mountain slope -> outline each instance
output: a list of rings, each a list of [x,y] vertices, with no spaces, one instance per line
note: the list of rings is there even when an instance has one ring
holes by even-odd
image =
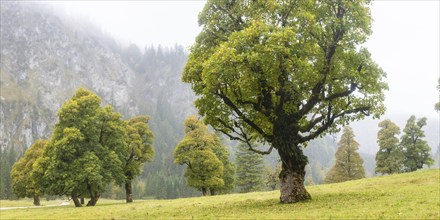
[[[132,98],[133,94],[132,88],[135,80],[135,74],[123,61],[119,55],[112,52],[96,38],[68,28],[58,17],[48,14],[40,4],[9,2],[1,2],[1,64],[0,68],[1,78],[1,103],[0,116],[2,120],[0,128],[2,132],[0,143],[3,147],[9,146],[23,150],[32,144],[33,140],[40,138],[48,138],[56,119],[56,111],[66,99],[73,94],[74,90],[81,86],[92,90],[103,98],[104,103],[112,103],[116,109],[130,116],[138,114],[139,110]]]

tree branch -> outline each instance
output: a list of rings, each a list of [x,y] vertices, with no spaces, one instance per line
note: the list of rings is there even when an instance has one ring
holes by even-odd
[[[268,141],[273,139],[272,136],[265,133],[262,128],[261,128],[251,120],[247,117],[244,114],[226,95],[221,92],[223,91],[216,91],[218,92],[214,92],[214,94],[221,98],[227,106],[228,106],[233,109],[233,110],[242,120],[256,131],[261,135]]]
[[[336,119],[348,114],[356,113],[360,112],[368,116],[369,114],[365,111],[367,111],[371,108],[369,107],[363,106],[365,107],[361,107],[344,111],[340,113],[335,115],[335,113],[332,117],[328,118],[326,122],[314,132],[313,132],[308,135],[304,137],[300,137],[298,141],[298,143],[303,143],[313,139],[317,137],[323,133],[325,131],[334,123],[335,119]]]

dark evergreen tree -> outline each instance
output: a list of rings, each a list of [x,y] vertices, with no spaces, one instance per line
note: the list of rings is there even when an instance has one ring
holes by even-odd
[[[380,129],[377,136],[378,140],[377,141],[380,148],[376,155],[376,165],[375,172],[378,173],[387,174],[398,173],[402,171],[403,167],[403,162],[404,156],[402,151],[399,145],[399,140],[396,135],[400,134],[400,128],[395,124],[389,120],[385,120],[379,123]]]
[[[413,114],[408,120],[406,125],[403,131],[400,144],[402,148],[404,156],[405,156],[403,164],[404,164],[404,170],[407,172],[411,172],[423,168],[423,165],[431,166],[434,162],[430,155],[431,148],[429,146],[426,140],[422,139],[425,137],[424,130],[423,132],[422,127],[426,125],[427,118],[423,117],[416,121],[416,118]]]
[[[262,179],[264,163],[262,155],[256,153],[252,151],[243,143],[239,143],[237,147],[236,154],[235,162],[236,170],[236,187],[238,191],[243,193],[248,192],[258,191],[262,189],[263,183],[263,179]]]
[[[12,179],[10,175],[11,170],[13,165],[16,161],[17,157],[17,154],[13,146],[8,147],[4,149],[3,148],[0,160],[0,179],[1,177],[0,184],[0,199],[13,199],[14,197],[12,185]]]
[[[339,142],[339,147],[335,155],[335,163],[334,165],[327,174],[325,179],[325,183],[333,183],[342,182],[350,180],[360,179],[365,177],[365,172],[363,166],[363,160],[360,156],[358,152],[359,145],[354,138],[355,136],[352,130],[349,126],[345,126],[342,136]]]

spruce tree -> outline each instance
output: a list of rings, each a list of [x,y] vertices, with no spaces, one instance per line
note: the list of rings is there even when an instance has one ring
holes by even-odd
[[[335,155],[335,163],[326,176],[325,183],[331,183],[342,182],[350,180],[360,179],[365,177],[365,174],[363,166],[363,160],[357,151],[360,145],[354,139],[355,136],[352,130],[348,125],[344,129],[343,134],[339,142],[339,147]]]
[[[375,172],[378,173],[387,174],[398,173],[402,171],[403,167],[403,162],[404,156],[399,145],[399,140],[396,135],[400,134],[400,128],[395,124],[389,120],[385,120],[379,123],[379,125],[381,128],[378,133],[377,138],[378,138],[377,142],[380,148],[376,155],[376,165]]]
[[[263,161],[262,155],[261,155],[249,150],[249,149],[244,143],[240,143],[237,147],[235,163],[236,167],[236,186],[239,192],[248,192],[257,191],[261,190],[263,183],[263,178],[262,180],[264,162]]]
[[[403,130],[404,134],[402,135],[400,144],[402,148],[405,157],[404,162],[404,170],[407,172],[411,172],[423,168],[423,165],[431,166],[434,162],[430,156],[431,149],[427,143],[427,141],[423,139],[425,136],[424,132],[421,128],[426,125],[427,119],[424,117],[416,121],[416,118],[413,114],[408,120],[406,125]]]

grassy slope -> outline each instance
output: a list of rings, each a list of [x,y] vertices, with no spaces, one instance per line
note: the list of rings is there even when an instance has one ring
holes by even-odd
[[[292,204],[280,204],[278,201],[279,191],[225,195],[201,198],[190,198],[170,200],[148,200],[136,201],[131,204],[126,204],[121,201],[99,201],[97,206],[91,207],[76,208],[72,206],[60,207],[52,207],[36,209],[23,209],[0,211],[0,219],[126,219],[130,218],[141,219],[169,219],[173,218],[180,219],[216,219],[220,218],[235,219],[308,219],[322,218],[327,219],[336,218],[353,219],[357,218],[368,219],[374,218],[423,219],[440,219],[440,170],[436,169],[411,173],[365,179],[336,184],[313,186],[307,188],[314,199],[307,202]]]

